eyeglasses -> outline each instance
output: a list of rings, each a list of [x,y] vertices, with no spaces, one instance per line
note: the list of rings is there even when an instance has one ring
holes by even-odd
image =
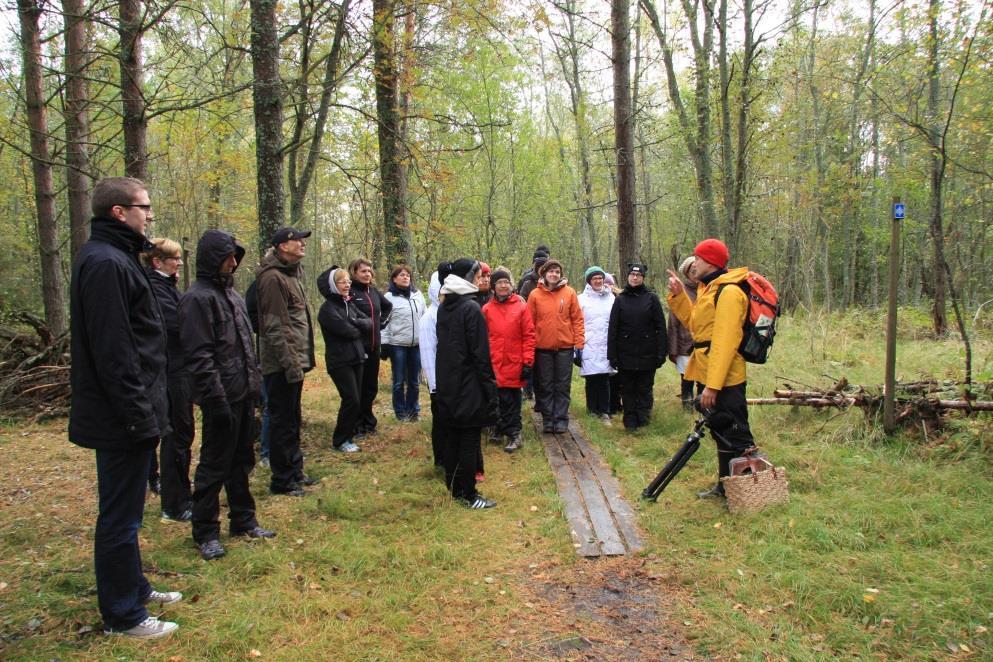
[[[119,204],[115,206],[135,208],[139,208],[146,212],[152,211],[152,205],[148,204],[149,205],[141,204]]]
[[[168,260],[182,261],[182,256],[168,256],[163,258],[162,257],[163,261]]]

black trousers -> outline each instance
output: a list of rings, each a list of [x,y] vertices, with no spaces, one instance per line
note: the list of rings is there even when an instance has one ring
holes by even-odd
[[[208,409],[204,412],[199,463],[196,468],[194,480],[192,530],[194,540],[199,544],[212,539],[218,539],[220,534],[220,518],[219,496],[222,486],[226,493],[229,510],[230,530],[234,532],[245,531],[257,525],[255,514],[255,503],[249,488],[249,476],[255,464],[254,441],[257,433],[255,420],[254,403],[245,401],[230,404],[233,417],[233,426],[216,427]]]
[[[522,403],[522,393],[520,388],[498,388],[498,420],[495,431],[499,435],[513,436],[520,433],[522,429],[521,413]]]
[[[137,532],[141,526],[150,464],[154,449],[151,445],[143,445],[135,441],[134,450],[115,450],[95,449],[99,503],[94,538],[94,558],[98,603],[105,627],[117,630],[129,629],[139,623],[148,616],[144,603],[152,589],[143,573]]]
[[[283,372],[277,372],[265,376],[266,391],[269,399],[270,431],[270,447],[271,489],[275,491],[286,491],[298,480],[303,477],[303,454],[300,446],[302,382],[291,384],[287,382]]]
[[[450,430],[438,414],[437,393],[431,392],[430,399],[432,420],[431,431],[431,441],[434,466],[438,467],[442,467],[446,466],[446,440],[450,434]]]
[[[544,426],[553,425],[557,427],[565,427],[568,423],[568,413],[570,401],[573,349],[563,349],[561,350],[536,350],[534,370],[536,409],[543,417]]]
[[[448,427],[445,448],[445,465],[446,483],[449,487],[453,498],[463,498],[471,501],[477,497],[475,476],[479,469],[478,462],[481,452],[481,427],[465,428]]]
[[[724,387],[718,394],[708,425],[717,444],[719,478],[730,475],[729,465],[731,460],[742,455],[744,451],[755,445],[748,421],[748,414],[746,398],[746,382],[737,385]]]
[[[591,414],[598,415],[609,414],[611,410],[610,403],[611,399],[610,384],[610,375],[606,373],[585,376],[586,405],[587,409]]]
[[[623,408],[621,398],[621,385],[620,373],[616,372],[610,376],[609,381],[609,404],[608,414],[613,415],[621,412]]]
[[[655,369],[647,370],[631,370],[621,369],[619,373],[621,377],[621,389],[624,408],[623,421],[625,428],[632,429],[647,425],[650,421],[653,404],[653,393]]]
[[[338,447],[351,440],[359,423],[364,366],[361,362],[354,365],[343,366],[329,370],[329,374],[338,391],[341,402],[332,438],[333,446]]]
[[[360,391],[361,395],[358,426],[358,432],[368,432],[375,431],[379,421],[373,413],[372,408],[378,392],[380,365],[380,355],[378,349],[370,354],[364,363]]]
[[[190,378],[187,374],[168,378],[168,389],[171,432],[162,438],[160,449],[161,481],[161,506],[163,512],[173,515],[180,514],[190,507],[192,497],[190,476],[191,458],[191,448],[195,434]]]

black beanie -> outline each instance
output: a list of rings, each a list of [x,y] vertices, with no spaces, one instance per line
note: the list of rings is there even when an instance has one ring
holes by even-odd
[[[471,283],[474,282],[476,274],[478,274],[481,268],[479,262],[470,258],[460,258],[452,263],[452,268],[451,273]]]
[[[448,275],[452,273],[452,263],[447,261],[443,261],[438,264],[437,270],[439,282],[443,284],[445,279]]]
[[[497,284],[499,280],[505,279],[510,282],[511,287],[513,287],[513,280],[509,272],[502,269],[498,269],[492,274],[491,278],[491,282],[494,287]]]

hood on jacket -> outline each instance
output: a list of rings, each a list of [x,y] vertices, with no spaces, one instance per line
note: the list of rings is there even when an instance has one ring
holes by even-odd
[[[318,276],[316,281],[319,292],[325,299],[329,299],[333,295],[342,296],[341,292],[338,291],[333,278],[337,271],[343,268],[333,265]]]
[[[265,254],[255,272],[256,278],[265,271],[271,269],[278,269],[292,277],[300,277],[301,262],[287,263],[280,259],[277,251],[270,249]]]
[[[539,285],[545,289],[553,292],[563,287],[568,284],[568,280],[564,277],[559,280],[554,287],[549,287],[544,277],[541,277],[539,281]]]
[[[205,232],[199,241],[197,247],[197,263],[196,274],[198,278],[216,280],[219,275],[219,268],[226,259],[233,254],[236,260],[235,271],[245,255],[245,248],[237,241],[233,235],[225,231],[213,229]]]
[[[588,282],[584,289],[584,294],[592,296],[599,296],[604,297],[612,294],[610,288],[605,284],[602,286],[600,291],[594,290],[592,286]]]
[[[436,270],[431,276],[428,291],[429,298],[432,304],[436,306],[439,304],[440,296],[441,283],[439,279],[439,274]]]
[[[457,294],[461,295],[468,294],[472,294],[478,292],[478,287],[462,278],[454,274],[450,274],[446,278],[443,285],[440,290],[440,294]]]

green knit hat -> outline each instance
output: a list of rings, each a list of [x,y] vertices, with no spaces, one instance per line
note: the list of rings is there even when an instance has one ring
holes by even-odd
[[[584,281],[588,284],[594,275],[599,274],[605,278],[606,274],[604,270],[598,266],[592,266],[587,269],[584,275]]]

